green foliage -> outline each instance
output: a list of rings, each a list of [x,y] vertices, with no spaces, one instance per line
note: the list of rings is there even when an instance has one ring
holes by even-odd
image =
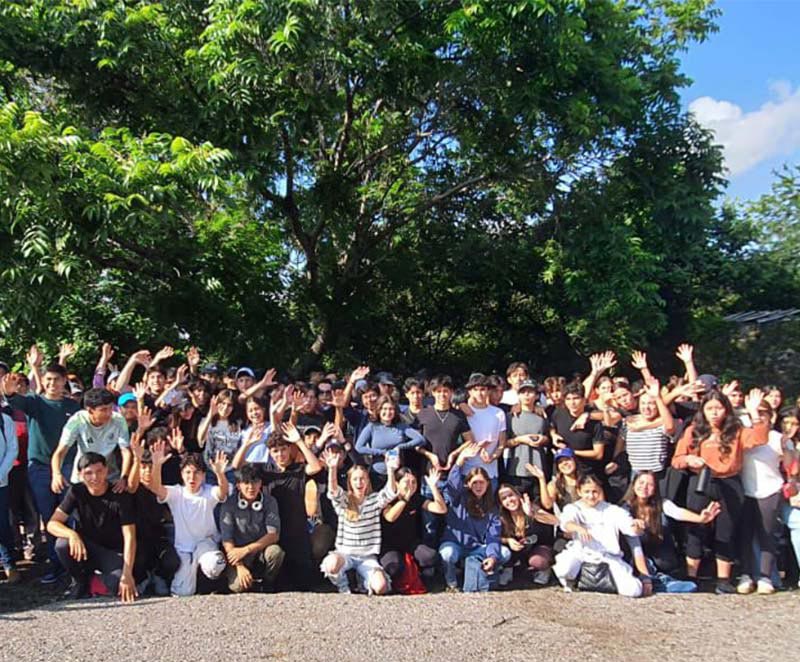
[[[704,299],[705,258],[717,225],[711,203],[721,187],[719,154],[706,134],[681,113],[679,55],[714,30],[711,1],[644,0],[635,4],[607,0],[427,1],[219,0],[132,1],[13,0],[0,5],[0,75],[6,101],[36,112],[29,121],[16,109],[2,132],[13,140],[0,190],[10,206],[0,226],[9,249],[2,273],[12,287],[0,298],[3,314],[19,315],[20,344],[33,336],[75,334],[91,344],[106,336],[128,346],[134,337],[196,341],[218,356],[236,354],[279,364],[307,349],[306,365],[367,360],[407,369],[423,364],[466,369],[469,363],[503,363],[521,352],[535,363],[571,367],[583,352],[612,344],[619,348],[683,336],[700,308],[719,311]]]

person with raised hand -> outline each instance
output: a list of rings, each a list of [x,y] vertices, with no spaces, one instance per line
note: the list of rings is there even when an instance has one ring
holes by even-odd
[[[203,456],[207,465],[218,452],[224,452],[228,458],[231,465],[226,472],[230,483],[233,475],[232,463],[242,443],[242,430],[241,423],[236,413],[236,395],[227,388],[211,397],[207,416],[201,421],[198,432],[198,442],[203,452]]]
[[[73,581],[67,597],[78,599],[87,596],[92,578],[98,570],[99,578],[107,591],[118,595],[123,602],[133,602],[137,596],[136,583],[144,578],[142,570],[136,563],[137,548],[136,541],[135,510],[132,495],[126,491],[118,493],[113,491],[109,482],[106,457],[93,452],[86,452],[78,462],[81,482],[71,486],[47,524],[48,532],[56,538],[56,550],[62,565],[67,569]],[[76,529],[69,528],[69,520],[76,514]]]
[[[418,482],[414,473],[405,466],[396,472],[397,496],[383,511],[382,526],[382,549],[380,559],[380,564],[393,580],[402,573],[410,556],[422,571],[433,568],[437,559],[437,550],[425,544],[421,536],[423,529],[422,514],[428,512],[441,516],[446,514],[448,508],[438,487],[439,471],[431,467],[424,479],[432,498],[428,499],[418,492]]]
[[[229,487],[225,473],[227,459],[224,453],[218,453],[211,466],[217,478],[217,486],[206,485],[205,478],[206,467],[200,454],[190,453],[182,459],[180,468],[183,485],[163,486],[161,480],[161,468],[167,459],[167,449],[164,440],[151,445],[152,471],[148,487],[156,496],[159,502],[167,504],[172,514],[175,528],[175,547],[180,560],[180,565],[171,582],[172,595],[186,596],[195,594],[198,569],[209,579],[217,579],[226,567],[225,557],[219,549],[219,534],[214,517],[214,509],[217,504],[226,501]]]
[[[28,354],[30,368],[41,382],[43,389],[42,393],[32,392],[26,396],[19,395],[16,388],[17,380],[13,373],[6,374],[2,380],[3,392],[12,408],[23,412],[27,416],[28,428],[28,481],[39,516],[46,522],[50,520],[61,499],[62,495],[51,490],[53,476],[51,466],[52,457],[58,446],[64,427],[68,420],[80,410],[80,405],[74,401],[65,397],[66,371],[64,367],[56,363],[47,366],[43,375],[38,372],[42,354],[34,346]],[[56,583],[63,572],[55,550],[54,538],[48,534],[48,553],[50,565],[41,580],[44,584]],[[58,474],[71,469],[72,457],[67,456],[59,468]]]
[[[462,560],[465,566],[473,558],[479,565],[479,569],[483,574],[482,581],[464,586],[464,590],[473,591],[489,587],[495,583],[502,565],[510,556],[501,546],[502,525],[498,515],[490,479],[485,469],[479,465],[468,470],[467,475],[461,475],[467,462],[479,455],[482,449],[480,443],[474,442],[463,447],[449,473],[444,495],[448,508],[444,533],[438,551],[441,560],[448,591],[458,592],[457,565]]]
[[[358,465],[351,468],[347,475],[347,492],[339,486],[337,469],[338,459],[331,453],[326,453],[325,460],[328,467],[328,495],[338,515],[338,525],[335,548],[323,560],[320,569],[341,593],[351,593],[346,572],[354,569],[364,590],[370,595],[387,594],[392,584],[378,561],[381,545],[381,530],[380,519],[382,510],[396,495],[395,470],[399,467],[397,458],[387,458],[388,479],[385,487],[380,492],[373,492],[369,474],[366,467]]]
[[[598,379],[607,371],[616,366],[616,356],[613,351],[608,351],[591,355],[590,360],[591,369],[590,373],[583,381],[584,391],[587,398],[591,397],[593,390]]]
[[[716,556],[718,594],[736,593],[736,589],[731,582],[731,573],[736,554],[736,537],[744,500],[744,492],[740,476],[744,451],[768,443],[769,425],[760,420],[759,406],[763,399],[763,391],[753,388],[744,401],[754,425],[751,429],[743,427],[740,418],[736,416],[727,397],[715,388],[706,392],[700,403],[698,412],[678,442],[672,461],[672,468],[690,473],[687,490],[686,508],[699,513],[712,501],[719,501],[721,512],[711,524],[689,524],[687,531],[686,557],[687,573],[691,580],[697,577],[706,539],[713,528],[714,549]]]

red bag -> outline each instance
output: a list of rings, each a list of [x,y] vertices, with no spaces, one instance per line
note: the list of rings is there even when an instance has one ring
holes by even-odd
[[[397,578],[393,583],[394,589],[399,593],[405,595],[417,595],[427,593],[427,590],[420,576],[418,566],[412,554],[405,552],[403,569]]]

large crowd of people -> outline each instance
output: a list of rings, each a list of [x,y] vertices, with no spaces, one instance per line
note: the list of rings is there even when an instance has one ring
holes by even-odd
[[[800,553],[800,412],[775,385],[743,389],[738,380],[722,383],[712,374],[698,374],[691,345],[677,348],[678,373],[661,380],[651,373],[644,352],[634,352],[625,369],[611,351],[591,356],[588,376],[533,378],[525,362],[512,362],[504,376],[474,372],[462,386],[445,375],[418,374],[402,381],[362,365],[345,374],[314,372],[301,382],[266,371],[204,363],[195,347],[179,362],[172,348],[134,353],[118,371],[112,364],[115,351],[106,343],[89,384],[67,368],[73,347],[64,345],[57,360],[47,364],[37,346],[28,351],[26,371],[14,372],[0,362],[0,560],[8,583],[24,581],[16,566],[21,557],[44,566],[37,575],[42,583],[63,583],[70,598],[115,594],[126,603],[146,594],[185,596],[200,592],[312,590],[332,584],[339,593],[422,593],[435,586],[454,592],[489,591],[509,584],[608,592],[633,598],[658,592],[772,593],[797,581],[795,559]]]

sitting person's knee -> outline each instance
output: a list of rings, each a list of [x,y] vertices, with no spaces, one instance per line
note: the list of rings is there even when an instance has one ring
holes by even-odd
[[[369,580],[369,589],[374,594],[381,595],[387,593],[389,585],[382,570],[373,570],[370,575]]]

